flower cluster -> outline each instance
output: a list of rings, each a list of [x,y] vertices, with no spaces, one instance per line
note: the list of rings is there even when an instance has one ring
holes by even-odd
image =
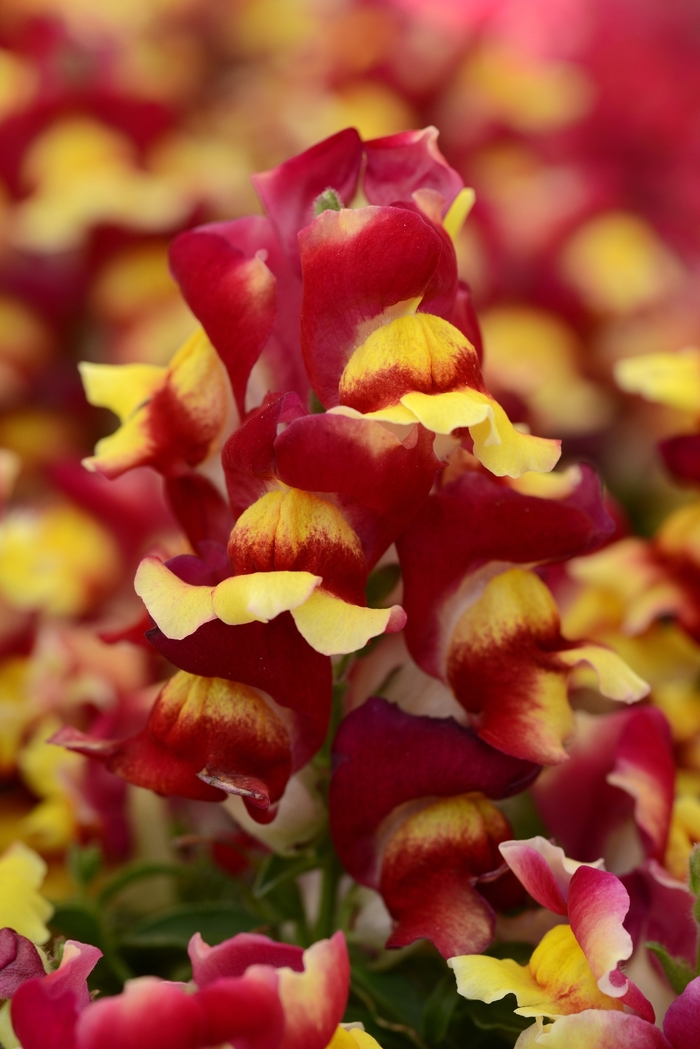
[[[164,0],[83,17],[78,0],[54,0],[51,18],[14,1],[0,20],[0,834],[0,886],[0,1042],[8,1048],[375,1049],[450,1049],[454,1044],[690,1048],[700,1021],[700,502],[700,351],[694,290],[698,200],[692,177],[697,109],[692,11],[665,14],[641,3],[632,28],[625,1],[567,0],[565,19],[545,0],[470,5],[396,0],[312,12],[300,3],[247,0],[229,11],[208,0]],[[629,112],[642,79],[657,85],[656,101]],[[675,192],[663,203],[654,184],[660,173]]]

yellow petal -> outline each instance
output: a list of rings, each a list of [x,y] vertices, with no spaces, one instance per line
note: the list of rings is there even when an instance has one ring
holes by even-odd
[[[224,423],[228,407],[227,395],[228,381],[223,363],[204,331],[200,328],[191,335],[172,358],[168,368],[170,386],[192,420],[203,427],[210,426],[216,433]]]
[[[0,927],[9,927],[38,944],[46,943],[50,934],[45,924],[53,914],[53,907],[38,891],[45,878],[47,869],[46,864],[40,856],[22,843],[16,842],[0,856]]]
[[[328,1045],[327,1049],[381,1049],[379,1043],[369,1034],[360,1028],[354,1027],[348,1028],[342,1025],[338,1025],[331,1041]]]
[[[507,994],[514,993],[518,1001],[517,1013],[526,1016],[548,1016],[553,1017],[575,1013],[587,1008],[612,1009],[623,1010],[622,1003],[600,991],[583,952],[568,925],[558,925],[547,932],[535,950],[527,966],[521,966],[509,958],[501,960],[479,955],[470,955],[453,958],[447,962],[455,972],[459,993],[468,998],[475,998],[489,1003],[502,998]]]
[[[97,442],[94,455],[83,459],[81,464],[91,472],[100,470],[109,475],[120,473],[132,467],[141,465],[153,450],[153,441],[149,433],[147,408],[143,407],[123,424],[112,434]]]
[[[617,362],[614,369],[615,378],[619,386],[626,392],[640,394],[649,400],[682,410],[700,412],[700,349],[689,347],[675,353],[659,353],[627,358]]]
[[[370,638],[382,634],[385,630],[396,608],[384,609],[370,609],[347,603],[324,591],[316,590],[305,603],[292,611],[299,632],[314,649],[324,655],[348,654],[362,648]]]
[[[236,576],[224,580],[213,590],[212,603],[215,615],[228,625],[240,625],[255,621],[266,623],[285,611],[293,610],[307,600],[314,590],[322,581],[320,577],[307,572],[281,571],[277,572],[262,572]]]
[[[569,666],[574,666],[581,662],[586,662],[592,667],[598,678],[599,689],[603,695],[613,699],[629,703],[635,702],[648,694],[650,690],[649,684],[639,677],[617,653],[609,649],[594,644],[590,644],[559,652],[559,658]]]
[[[474,205],[476,197],[474,189],[465,186],[458,194],[450,206],[443,220],[443,226],[453,242],[457,240],[466,220]]]
[[[551,471],[561,455],[560,441],[535,437],[516,430],[503,409],[494,399],[478,391],[465,388],[460,390],[430,395],[414,391],[401,397],[401,404],[412,412],[416,419],[434,433],[448,434],[458,428],[469,427],[474,443],[474,455],[496,476],[508,476],[517,478],[530,471],[541,473]],[[378,417],[380,413],[374,413],[372,417]],[[397,417],[390,421],[400,421]]]
[[[212,587],[194,586],[181,580],[164,565],[158,558],[149,556],[140,563],[134,582],[135,591],[142,599],[148,611],[158,626],[168,638],[180,640],[190,635],[200,626],[216,618],[212,605]]]
[[[440,434],[448,434],[458,428],[469,427],[480,422],[491,427],[493,441],[498,441],[498,435],[491,425],[492,415],[490,399],[477,391],[467,389],[431,395],[413,391],[401,397],[401,404],[412,412],[416,419],[432,432]]]
[[[95,406],[109,408],[124,422],[137,409],[154,395],[164,384],[168,371],[166,367],[147,364],[106,365],[89,362],[82,362],[78,365],[88,402]]]
[[[536,437],[516,430],[503,409],[495,400],[491,400],[492,418],[469,428],[474,442],[474,454],[488,470],[497,476],[519,477],[529,471],[546,473],[553,469],[561,455],[561,441]],[[495,430],[497,440],[493,435]]]

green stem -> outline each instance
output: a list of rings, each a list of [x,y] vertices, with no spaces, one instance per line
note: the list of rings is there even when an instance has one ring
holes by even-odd
[[[315,940],[324,939],[330,937],[336,929],[336,918],[338,890],[340,880],[343,874],[343,869],[334,850],[329,849],[327,862],[323,870],[320,907],[314,935]]]

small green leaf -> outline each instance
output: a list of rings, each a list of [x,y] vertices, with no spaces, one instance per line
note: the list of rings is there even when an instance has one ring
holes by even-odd
[[[696,974],[684,959],[672,957],[663,945],[657,942],[649,941],[646,946],[658,959],[673,989],[677,994],[681,994]]]
[[[466,1000],[466,1010],[469,1017],[475,1025],[483,1030],[497,1030],[518,1033],[522,1031],[532,1024],[532,1018],[518,1016],[514,1011],[517,1006],[517,1000],[514,994],[508,994],[502,999],[489,1004],[476,1000]]]
[[[366,587],[366,597],[368,606],[373,608],[380,607],[382,602],[385,601],[400,579],[401,571],[399,564],[390,563],[374,570],[369,576]]]
[[[309,407],[311,414],[321,414],[325,413],[325,408],[315,392],[312,389],[309,396]]]
[[[100,871],[102,864],[102,851],[98,846],[92,845],[81,847],[75,844],[70,844],[67,855],[67,865],[71,876],[76,884],[82,888],[89,886]]]
[[[424,1004],[420,1024],[420,1033],[429,1045],[436,1045],[443,1041],[449,1028],[456,1007],[459,1001],[454,975],[450,973],[444,976],[435,986]]]
[[[99,919],[99,915],[91,902],[79,900],[56,902],[54,913],[50,923],[52,929],[66,938],[94,945],[104,951],[104,937]]]
[[[259,899],[274,891],[291,880],[319,865],[319,860],[314,854],[287,858],[272,853],[263,863],[259,869],[253,890],[254,896]]]
[[[215,945],[241,932],[250,931],[261,923],[258,918],[240,908],[222,901],[179,905],[161,913],[142,920],[132,927],[122,941],[122,946],[129,948],[152,948],[175,947],[186,948],[192,936],[198,931],[209,945]]]
[[[328,187],[314,200],[314,215],[317,217],[325,211],[329,210],[338,211],[342,210],[344,206],[343,202],[338,193],[333,187]]]
[[[353,966],[353,984],[371,998],[381,1018],[398,1022],[418,1030],[421,1021],[422,1003],[415,984],[403,972],[394,970],[389,972],[373,972],[362,967]]]
[[[506,941],[493,944],[486,950],[483,953],[489,956],[500,959],[511,959],[522,965],[527,965],[533,952],[533,948],[532,944],[520,941]]]
[[[700,897],[700,845],[695,845],[691,852],[689,860],[689,878],[690,890],[696,897]]]
[[[160,863],[149,861],[134,861],[119,868],[113,876],[106,882],[98,896],[99,905],[104,905],[125,888],[134,882],[147,878],[165,874],[177,877],[182,877],[187,873],[184,867],[176,864]]]

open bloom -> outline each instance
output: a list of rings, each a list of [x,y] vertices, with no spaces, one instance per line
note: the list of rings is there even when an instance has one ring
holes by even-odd
[[[68,940],[60,968],[42,978],[32,973],[14,992],[11,1009],[12,1023],[24,1049],[46,1047],[47,1030],[61,1035],[61,1042],[51,1043],[64,1049],[199,1049],[216,1045],[241,1045],[256,1049],[324,1049],[331,1040],[343,1015],[348,993],[349,965],[343,936],[338,932],[332,939],[319,942],[305,952],[288,944],[278,944],[262,936],[242,934],[211,949],[197,933],[189,945],[195,987],[147,976],[128,981],[123,994],[91,1001],[85,979],[102,953],[95,948]]]
[[[588,1049],[592,1046],[603,1046],[607,1049],[628,1049],[633,1046],[637,1049],[692,1049],[697,1043],[698,1025],[700,1021],[700,978],[693,979],[681,994],[670,1006],[663,1021],[663,1031],[647,1020],[633,1015],[589,1008],[581,1012],[559,1018],[553,1023],[544,1024],[539,1020],[519,1037],[515,1049],[534,1049],[539,1046],[549,1049]]]
[[[482,381],[478,351],[459,325],[456,270],[452,245],[437,216],[421,211],[422,199],[415,208],[389,207],[324,212],[300,236],[304,297],[302,307],[302,346],[312,384],[326,407],[406,426],[419,422],[434,433],[445,434],[469,427],[476,457],[494,474],[518,476],[529,470],[550,471],[560,456],[559,442],[534,437],[515,430],[500,405],[489,394]]]
[[[434,128],[362,143],[356,132],[349,128],[253,180],[271,218],[249,218],[202,227],[179,236],[172,247],[172,266],[187,300],[225,362],[241,413],[251,369],[259,357],[301,395],[311,386],[325,407],[410,426],[418,422],[443,435],[469,426],[476,454],[492,472],[517,476],[527,470],[549,471],[560,456],[559,442],[537,438],[514,429],[500,405],[486,390],[480,372],[480,339],[468,288],[459,282],[452,238],[459,230],[474,199],[438,151]],[[350,208],[358,188],[364,159],[363,189],[370,207]],[[275,282],[276,313],[268,308],[269,281]],[[238,311],[242,289],[249,305]],[[257,269],[253,287],[249,281],[254,265]]]
[[[510,841],[501,844],[500,849],[508,865],[531,895],[544,907],[568,919],[569,924],[555,925],[544,937],[525,967],[510,960],[471,955],[449,959],[461,994],[491,1002],[511,992],[517,996],[520,1015],[554,1017],[579,1012],[587,1008],[620,1010],[627,1004],[653,1023],[655,1013],[646,998],[621,970],[620,965],[632,955],[632,938],[622,924],[631,902],[620,880],[597,865],[580,864],[567,858],[562,850],[541,837],[524,841]]]
[[[645,706],[618,713],[595,716],[577,713],[577,734],[567,763],[545,771],[533,790],[536,804],[548,828],[570,853],[589,863],[600,855],[621,879],[632,901],[626,923],[637,951],[645,952],[644,944],[650,940],[663,944],[673,957],[681,957],[694,965],[697,934],[691,915],[694,900],[687,886],[688,858],[698,831],[696,799],[686,796],[674,800],[675,764],[669,726],[660,710]]]
[[[379,890],[396,924],[387,945],[401,947],[423,936],[431,940],[445,957],[461,951],[483,950],[492,940],[495,916],[491,902],[507,901],[512,885],[499,883],[505,871],[496,846],[511,834],[509,822],[490,800],[515,794],[536,776],[537,766],[497,752],[452,719],[409,715],[384,699],[373,697],[343,720],[334,741],[334,768],[329,797],[331,834],[344,867],[357,881]]]
[[[149,715],[147,723],[138,735],[122,741],[92,739],[71,728],[64,728],[53,737],[53,742],[103,761],[109,770],[129,781],[167,795],[178,795],[203,800],[222,800],[221,786],[226,792],[239,794],[253,806],[266,808],[280,799],[292,768],[292,744],[287,726],[272,702],[259,691],[236,682],[198,677],[179,671],[162,689]]]
[[[579,545],[585,549],[600,544],[611,526],[594,475],[585,469],[566,479],[557,499],[524,494],[469,469],[431,496],[397,543],[404,576],[404,600],[408,617],[405,637],[410,653],[422,669],[449,685],[477,733],[490,744],[510,754],[548,765],[565,760],[564,742],[573,734],[574,722],[567,698],[568,677],[573,666],[584,662],[595,668],[602,693],[629,704],[646,694],[648,687],[611,649],[585,641],[570,641],[561,635],[558,606],[544,582],[529,568],[539,563],[569,557]]]
[[[365,590],[368,571],[426,499],[437,465],[427,432],[421,431],[402,441],[377,423],[307,414],[294,394],[273,398],[227,441],[223,458],[232,509],[237,519],[228,540],[228,572],[223,565],[214,585],[203,585],[178,575],[180,562],[165,566],[157,558],[146,558],[141,564],[134,584],[163,635],[177,641],[195,634],[203,625],[216,620],[234,628],[255,622],[266,624],[289,612],[300,634],[316,652],[326,655],[351,652],[363,646],[371,636],[401,629],[406,619],[401,608],[366,608]]]

